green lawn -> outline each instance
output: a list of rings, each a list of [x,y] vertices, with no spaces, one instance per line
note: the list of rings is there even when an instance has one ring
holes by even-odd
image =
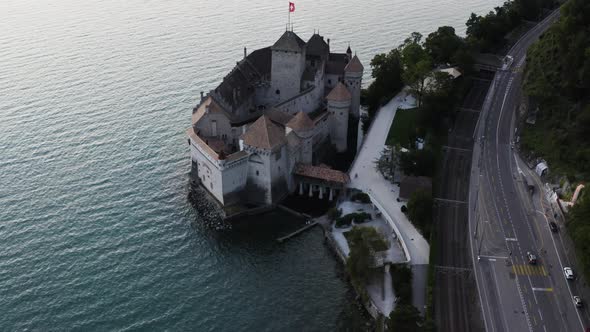
[[[392,146],[398,144],[404,147],[409,148],[413,143],[415,135],[418,109],[398,109],[395,116],[387,137],[386,144]]]

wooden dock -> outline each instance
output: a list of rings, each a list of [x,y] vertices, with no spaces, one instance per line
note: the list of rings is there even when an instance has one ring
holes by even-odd
[[[282,243],[283,242],[293,237],[298,235],[307,230],[312,228],[318,224],[318,221],[313,221],[312,223],[308,224],[301,228],[285,236],[278,238],[277,241]]]

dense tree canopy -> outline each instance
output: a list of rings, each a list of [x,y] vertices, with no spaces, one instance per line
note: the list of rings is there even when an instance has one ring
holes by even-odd
[[[376,252],[386,250],[389,246],[389,245],[385,238],[372,227],[362,227],[356,226],[346,234],[347,240],[349,244],[350,250],[349,256],[347,262],[347,269],[353,280],[359,287],[363,287],[370,275],[371,271],[371,267],[374,259],[373,254]]]
[[[420,105],[425,86],[425,81],[432,69],[432,61],[428,53],[421,44],[422,35],[416,32],[414,32],[400,47],[401,60],[404,71],[402,75],[403,81],[409,86],[416,97],[417,97],[418,105]]]
[[[531,20],[535,21],[540,19],[544,10],[556,7],[556,1],[552,0],[514,0],[512,1],[507,1],[501,6],[495,8],[486,15],[477,15],[472,13],[467,23],[467,41],[475,48],[483,52],[492,52],[502,47],[505,43],[504,37],[522,23],[523,20]]]
[[[415,191],[411,196],[409,201],[407,205],[408,209],[408,216],[411,222],[419,228],[422,232],[425,238],[429,238],[430,231],[432,226],[432,219],[433,199],[431,194],[423,191]]]
[[[402,78],[403,70],[400,55],[398,49],[393,49],[388,53],[384,53],[375,55],[371,62],[373,81],[363,95],[365,104],[369,107],[369,113],[372,114],[385,102],[391,98],[400,91],[404,84]]]
[[[573,207],[569,213],[568,230],[576,246],[577,257],[582,265],[584,273],[587,277],[590,276],[590,195],[587,190],[578,203]]]
[[[438,30],[429,34],[424,43],[424,47],[432,59],[435,64],[443,64],[456,62],[456,53],[461,49],[465,47],[465,42],[461,37],[457,36],[453,27],[447,26],[443,26],[436,29]]]
[[[582,179],[590,179],[590,2],[581,0],[570,0],[562,8],[562,14],[559,20],[529,49],[525,74],[525,92],[538,102],[539,111],[537,125],[525,129],[523,146],[548,160],[554,171]]]
[[[423,331],[422,327],[423,319],[419,311],[415,307],[410,304],[398,304],[395,309],[390,315],[389,319],[389,331],[396,332],[400,331],[409,332],[419,332]]]

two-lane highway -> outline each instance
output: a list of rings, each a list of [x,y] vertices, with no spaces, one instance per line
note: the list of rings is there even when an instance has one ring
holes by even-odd
[[[559,14],[557,10],[521,38],[508,53],[508,63],[502,71],[497,72],[485,103],[475,132],[469,196],[469,219],[470,241],[474,268],[484,323],[487,331],[583,331],[588,324],[588,317],[585,311],[575,307],[572,298],[576,290],[575,285],[565,279],[563,272],[563,252],[555,243],[555,235],[550,232],[545,208],[540,183],[532,196],[523,184],[523,177],[534,178],[530,171],[520,163],[513,148],[515,112],[520,104],[521,94],[522,72],[525,62],[527,49],[557,18]],[[528,257],[529,252],[539,259],[533,264]]]

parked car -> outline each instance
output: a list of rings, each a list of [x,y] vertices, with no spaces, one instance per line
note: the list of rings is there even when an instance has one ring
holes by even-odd
[[[576,307],[580,308],[583,307],[583,303],[582,299],[578,296],[573,296],[573,301]]]
[[[566,279],[570,280],[574,280],[574,272],[572,268],[570,267],[564,267],[564,274],[566,278]]]
[[[527,252],[527,257],[529,264],[533,265],[537,263],[537,259],[535,255],[530,252]]]
[[[558,232],[559,229],[557,224],[554,222],[550,222],[549,225],[551,231],[555,233]]]

